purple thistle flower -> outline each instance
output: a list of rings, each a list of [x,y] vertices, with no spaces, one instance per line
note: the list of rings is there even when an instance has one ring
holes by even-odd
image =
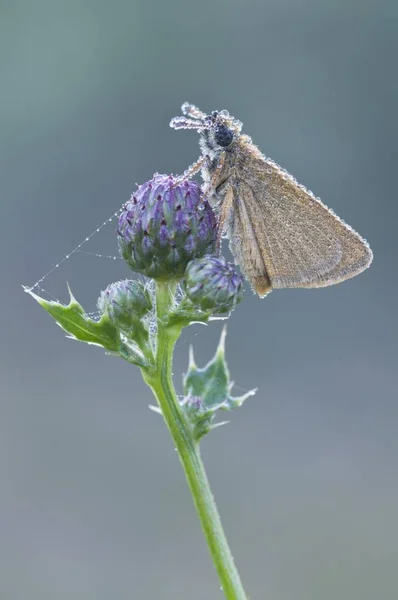
[[[243,298],[243,277],[237,273],[234,265],[230,263],[222,256],[209,255],[192,261],[188,264],[182,285],[187,297],[193,304],[206,311],[211,310],[218,313],[226,313],[231,311]]]
[[[195,181],[185,181],[177,184],[172,176],[155,174],[152,180],[139,187],[125,207],[119,218],[118,231],[118,238],[120,253],[132,270],[155,279],[181,279],[187,265],[191,260],[213,252],[215,248],[217,229],[216,219],[209,203],[201,200],[201,189]]]

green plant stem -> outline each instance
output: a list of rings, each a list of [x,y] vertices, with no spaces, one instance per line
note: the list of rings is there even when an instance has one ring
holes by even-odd
[[[167,317],[174,300],[175,285],[168,283],[158,282],[156,290],[158,326],[156,358],[156,368],[150,372],[143,370],[143,375],[146,382],[152,389],[174,442],[186,476],[201,523],[225,596],[229,600],[248,600],[243,587],[230,550],[227,541],[200,454],[199,446],[192,434],[190,427],[184,417],[177,399],[172,379],[172,366],[174,346],[181,332],[181,325],[167,326]]]

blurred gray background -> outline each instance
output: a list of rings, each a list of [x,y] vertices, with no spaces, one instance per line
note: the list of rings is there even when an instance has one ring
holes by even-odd
[[[181,2],[73,0],[0,1],[1,128],[0,167],[1,216],[0,509],[0,598],[6,600],[210,599],[222,597],[175,451],[161,419],[146,408],[153,401],[136,368],[97,349],[71,341],[19,287],[37,280],[127,200],[136,182],[143,183],[156,171],[180,173],[199,156],[195,132],[173,132],[167,125],[186,99],[208,111],[225,108],[244,122],[244,128],[265,153],[284,166],[370,241],[376,257],[373,266],[359,277],[336,287],[312,291],[278,291],[261,301],[249,292],[230,320],[226,354],[238,393],[258,385],[259,394],[231,416],[231,423],[203,440],[203,455],[232,548],[250,599],[281,600],[388,600],[398,597],[398,521],[397,206],[398,4],[394,1],[261,0]],[[45,290],[66,301],[66,280],[87,309],[93,309],[100,290],[110,282],[129,275],[124,263],[77,253],[42,284]],[[199,365],[212,356],[222,327],[218,324],[187,329],[176,351],[175,377],[178,388],[187,363],[188,342],[193,340]],[[95,253],[117,255],[114,223],[110,225],[85,248]]]

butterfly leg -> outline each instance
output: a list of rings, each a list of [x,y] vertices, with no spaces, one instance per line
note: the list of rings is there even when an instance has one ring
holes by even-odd
[[[179,176],[174,179],[174,185],[177,185],[182,183],[187,180],[192,179],[193,176],[199,172],[204,164],[206,157],[201,157],[199,160],[192,164],[189,168],[185,170],[183,174]]]
[[[220,202],[218,214],[218,223],[216,243],[216,250],[219,255],[221,252],[221,244],[222,238],[228,229],[228,225],[233,207],[233,190],[232,186],[229,182],[225,182],[227,183],[222,184],[223,188],[224,196],[223,200]]]
[[[202,201],[208,200],[210,196],[214,193],[215,189],[218,193],[220,190],[220,185],[219,181],[222,170],[225,164],[225,154],[222,154],[219,160],[219,162],[215,169],[211,175],[210,180],[207,184],[203,192]],[[209,161],[209,157],[206,157],[206,160]]]

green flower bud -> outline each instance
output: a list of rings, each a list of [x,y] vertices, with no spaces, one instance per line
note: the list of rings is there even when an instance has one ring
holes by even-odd
[[[106,312],[113,323],[125,331],[129,331],[134,328],[142,317],[151,310],[152,304],[151,297],[148,291],[142,283],[136,280],[125,280],[112,283],[103,291],[102,291],[97,303],[99,309],[102,313]]]
[[[188,264],[184,278],[182,282],[182,286],[187,298],[196,306],[205,311],[211,311],[219,313],[226,313],[232,311],[236,304],[242,300],[243,296],[243,278],[237,272],[233,264],[227,262],[223,256],[209,255],[192,261]]]

